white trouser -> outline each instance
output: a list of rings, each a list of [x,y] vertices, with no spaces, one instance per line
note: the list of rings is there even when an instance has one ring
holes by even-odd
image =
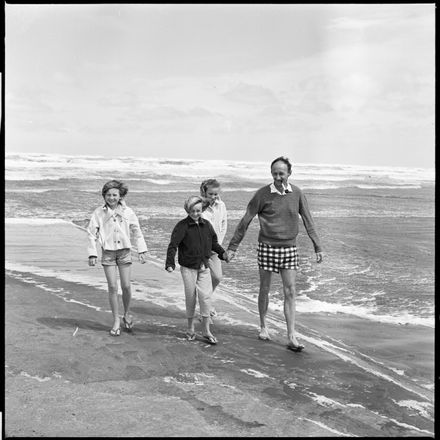
[[[217,287],[221,280],[223,275],[222,272],[222,268],[221,261],[217,254],[215,252],[210,258],[208,261],[208,266],[211,272],[212,283],[213,291]]]
[[[200,313],[202,317],[209,317],[212,306],[211,304],[212,286],[211,274],[210,269],[202,265],[201,269],[194,269],[182,266],[180,268],[181,273],[184,285],[186,309],[187,318],[193,318],[195,314],[195,310],[197,298],[199,299]]]

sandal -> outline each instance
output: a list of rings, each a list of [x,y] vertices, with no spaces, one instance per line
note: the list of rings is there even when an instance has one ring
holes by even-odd
[[[133,328],[133,321],[129,322],[128,322],[125,317],[122,318],[125,329],[129,332],[131,332]]]
[[[121,332],[120,328],[115,329],[111,328],[109,332],[111,336],[120,336]]]
[[[187,332],[185,334],[187,340],[190,341],[194,341],[196,337],[196,335],[193,331],[193,333]]]
[[[204,341],[212,345],[216,345],[217,343],[217,339],[213,336],[203,335],[203,339],[206,340]]]

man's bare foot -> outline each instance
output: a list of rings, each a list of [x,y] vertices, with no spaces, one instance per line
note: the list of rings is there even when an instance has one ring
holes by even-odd
[[[271,340],[271,339],[267,330],[265,327],[262,327],[259,334],[258,333],[258,338],[261,340]]]
[[[294,337],[290,338],[289,338],[287,346],[287,348],[293,351],[297,351],[297,352],[301,351],[305,348],[304,345],[300,344],[296,338]]]

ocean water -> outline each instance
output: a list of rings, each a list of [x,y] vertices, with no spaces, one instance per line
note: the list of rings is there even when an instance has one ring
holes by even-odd
[[[434,196],[435,174],[433,169],[312,164],[295,164],[291,182],[304,190],[324,249],[324,262],[317,266],[311,242],[302,226],[298,240],[300,267],[297,278],[297,308],[300,312],[344,314],[384,323],[434,327]],[[163,264],[171,232],[177,221],[185,216],[183,202],[190,194],[198,194],[200,182],[207,177],[216,177],[222,183],[222,198],[228,209],[228,230],[223,245],[227,244],[253,193],[260,187],[271,182],[269,163],[258,162],[214,161],[123,157],[77,156],[37,154],[7,154],[5,158],[5,221],[43,224],[62,219],[86,227],[94,209],[102,203],[101,188],[106,181],[114,178],[125,181],[130,186],[126,201],[137,213],[152,257]],[[232,264],[224,264],[223,287],[251,298],[257,298],[259,284],[256,257],[258,221],[254,218]],[[274,274],[270,309],[282,313],[282,287],[279,277]]]

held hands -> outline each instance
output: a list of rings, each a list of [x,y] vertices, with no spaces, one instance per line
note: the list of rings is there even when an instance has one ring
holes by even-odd
[[[222,258],[223,256],[224,262],[225,260],[228,264],[234,257],[236,252],[228,250],[224,252]]]
[[[88,261],[88,265],[91,266],[95,266],[97,261],[97,257],[89,257]]]
[[[227,250],[225,253],[227,254],[227,259],[225,260],[229,263],[235,256],[235,254],[236,252],[231,250]]]
[[[223,253],[222,258],[228,263],[234,258],[235,254],[235,252],[230,250],[228,250]]]

